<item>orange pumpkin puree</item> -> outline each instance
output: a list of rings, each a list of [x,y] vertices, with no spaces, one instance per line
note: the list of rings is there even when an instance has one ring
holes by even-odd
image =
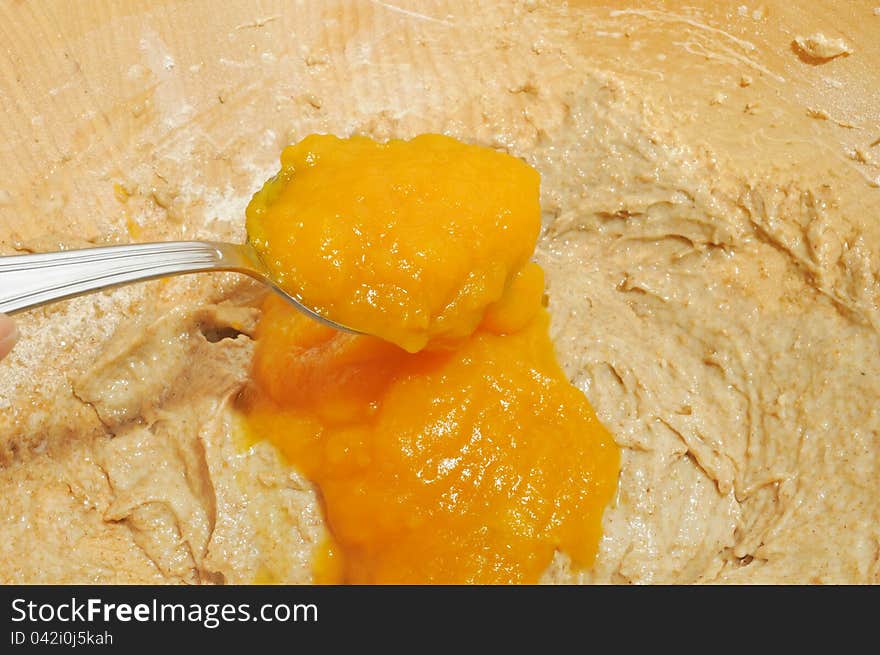
[[[576,567],[590,567],[599,545],[602,514],[616,488],[620,453],[581,392],[569,383],[556,360],[543,301],[543,271],[528,260],[534,248],[540,220],[537,173],[516,158],[433,134],[406,142],[312,136],[283,152],[281,173],[258,192],[248,209],[248,230],[254,243],[286,285],[301,285],[301,297],[331,317],[382,337],[343,334],[303,316],[278,297],[267,297],[258,331],[252,387],[242,400],[251,437],[270,440],[319,489],[331,537],[316,558],[315,581],[361,583],[536,583],[558,549],[568,554]]]
[[[477,328],[488,305],[500,299],[512,277],[531,257],[540,227],[539,174],[517,158],[485,148],[465,144],[444,136],[427,134],[408,141],[395,140],[383,145],[363,136],[343,140],[331,135],[313,135],[282,151],[281,171],[260,190],[247,208],[247,229],[250,241],[281,286],[320,313],[360,331],[378,336],[413,352],[433,343],[465,338]]]

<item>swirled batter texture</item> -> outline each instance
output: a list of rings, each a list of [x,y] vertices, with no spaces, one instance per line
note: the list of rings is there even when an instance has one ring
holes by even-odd
[[[617,583],[880,583],[880,109],[876,2],[762,0],[752,5],[689,0],[622,4],[597,0],[409,1],[388,3],[347,0],[303,0],[295,12],[258,11],[252,3],[169,0],[163,3],[97,3],[86,21],[67,3],[0,3],[10,39],[0,69],[9,81],[0,128],[0,250],[5,254],[122,242],[202,238],[243,242],[243,213],[254,192],[278,169],[278,151],[310,134],[366,135],[381,142],[437,132],[523,159],[541,175],[541,227],[533,260],[543,268],[552,343],[566,378],[582,391],[621,449],[619,484],[602,518],[602,535],[592,567],[575,566],[561,549],[541,581]],[[0,366],[0,577],[5,582],[310,582],[329,530],[315,485],[286,461],[270,440],[239,444],[236,400],[250,378],[265,293],[240,276],[202,274],[137,285],[76,299],[16,316],[23,338]],[[808,61],[792,46],[798,35],[844,39],[850,55]],[[191,24],[206,38],[183,38]],[[58,48],[39,37],[59,34]]]

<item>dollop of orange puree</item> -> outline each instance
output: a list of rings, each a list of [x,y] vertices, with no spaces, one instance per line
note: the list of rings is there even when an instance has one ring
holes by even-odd
[[[282,172],[258,193],[247,210],[250,239],[286,285],[299,285],[300,297],[335,319],[379,336],[340,333],[305,317],[276,296],[267,298],[258,331],[252,387],[242,400],[251,436],[270,440],[319,490],[331,537],[316,558],[315,581],[361,583],[535,583],[559,549],[579,568],[592,565],[601,535],[601,517],[616,488],[619,451],[581,392],[569,383],[558,363],[549,334],[549,314],[543,306],[544,272],[530,260],[540,225],[537,173],[515,157],[429,134],[407,142],[313,136],[283,151]]]
[[[469,145],[444,136],[427,134],[408,141],[394,140],[383,145],[363,136],[343,140],[331,135],[313,135],[282,151],[281,171],[256,194],[246,211],[248,238],[281,286],[315,310],[343,324],[397,344],[410,352],[470,335],[477,328],[488,305],[499,300],[515,274],[531,257],[540,227],[539,174],[521,160],[490,149]]]

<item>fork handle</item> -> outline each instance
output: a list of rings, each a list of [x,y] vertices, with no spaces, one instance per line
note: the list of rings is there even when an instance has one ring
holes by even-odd
[[[217,270],[234,270],[254,275],[255,271],[240,247],[233,244],[191,241],[133,244],[34,254],[0,257],[0,313],[11,313],[32,308],[51,302],[110,287],[171,275]]]

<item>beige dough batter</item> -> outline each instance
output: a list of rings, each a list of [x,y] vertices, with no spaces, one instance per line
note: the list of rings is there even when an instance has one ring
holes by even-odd
[[[125,2],[11,3],[0,5],[0,33],[11,55],[0,62],[0,252],[5,254],[120,242],[194,238],[242,240],[244,205],[266,177],[275,172],[280,148],[313,132],[408,138],[422,132],[441,132],[522,156],[541,172],[545,227],[536,255],[547,274],[554,337],[563,366],[623,447],[619,493],[605,514],[605,536],[591,572],[572,571],[560,552],[546,581],[662,583],[721,582],[880,582],[880,68],[879,18],[870,3],[784,3],[638,3],[638,8],[589,2],[317,1],[251,3],[169,0],[145,9]],[[324,534],[320,508],[309,483],[283,463],[268,444],[241,444],[230,402],[247,378],[261,288],[232,274],[172,278],[68,301],[18,316],[23,339],[0,367],[0,582],[309,582],[311,553]],[[850,56],[802,58],[792,45],[799,34],[845,42]]]

